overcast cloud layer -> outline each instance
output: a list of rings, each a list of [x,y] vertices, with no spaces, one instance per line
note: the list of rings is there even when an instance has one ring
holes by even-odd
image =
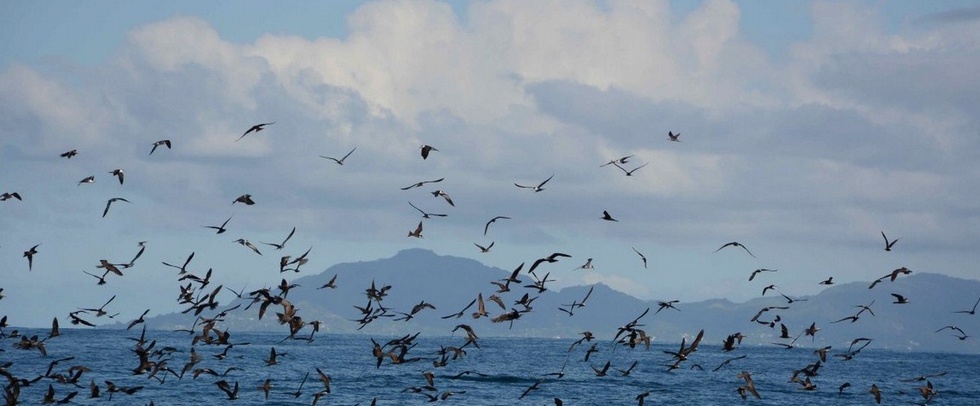
[[[196,271],[213,267],[220,284],[253,289],[277,283],[279,254],[297,256],[312,245],[310,273],[340,262],[384,258],[403,248],[422,247],[508,269],[558,251],[570,254],[552,273],[560,286],[600,282],[642,298],[694,300],[721,297],[742,300],[759,295],[746,278],[756,268],[780,269],[770,280],[790,295],[814,293],[820,280],[872,280],[898,267],[976,279],[980,236],[980,122],[980,31],[977,19],[945,14],[909,17],[909,24],[890,32],[875,9],[845,1],[812,4],[812,36],[776,58],[742,36],[737,3],[708,0],[692,13],[676,16],[667,3],[643,1],[560,1],[474,1],[463,19],[448,5],[432,1],[368,2],[347,17],[348,33],[344,38],[308,38],[270,34],[248,43],[228,42],[207,20],[185,15],[135,27],[107,60],[94,66],[61,62],[40,66],[13,64],[0,72],[0,192],[18,192],[25,199],[0,202],[0,266],[5,310],[45,318],[100,304],[111,294],[148,305],[119,311],[133,318],[147,306],[160,313],[176,310],[174,272],[159,262],[181,263],[194,250]],[[137,266],[98,290],[90,275],[101,260],[127,262],[145,239],[149,247]],[[282,252],[263,245],[261,258],[232,240],[279,242],[295,225],[297,233]],[[408,203],[449,217],[426,220],[423,240],[404,237],[421,219]],[[630,154],[629,168],[648,163],[629,177],[604,162]],[[729,240],[743,242],[758,258],[730,248],[712,253]],[[228,232],[219,236],[200,226],[220,223],[232,215]],[[542,193],[517,188],[513,183],[536,184],[554,174]],[[253,123],[274,122],[263,131],[234,142]],[[31,272],[20,253],[41,242]],[[445,182],[403,192],[398,188],[443,176]],[[125,197],[133,204],[115,203],[106,218],[99,217],[110,197]],[[880,231],[900,240],[892,252],[884,252]],[[171,139],[174,147],[148,154],[154,140]],[[258,204],[247,208],[230,202],[248,192]],[[456,208],[428,193],[436,189],[448,191]],[[357,147],[342,167],[317,155],[340,157]],[[484,238],[484,222],[499,214],[513,218],[496,222]],[[122,186],[107,173],[124,167],[127,181]],[[425,161],[418,154],[423,143],[439,148]],[[594,257],[595,270],[570,270]],[[645,270],[631,246],[650,258]],[[487,255],[472,245],[497,243]],[[88,174],[97,176],[94,184],[75,185]],[[681,133],[681,143],[668,142],[667,132]],[[57,156],[73,148],[80,153],[70,160]],[[604,209],[621,221],[600,221]]]

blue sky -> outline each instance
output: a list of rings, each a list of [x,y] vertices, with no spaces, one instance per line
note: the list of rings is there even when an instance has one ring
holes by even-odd
[[[41,320],[94,304],[117,292],[122,303],[144,303],[156,313],[175,310],[173,273],[160,262],[181,262],[193,250],[197,272],[212,268],[222,284],[255,288],[277,283],[279,255],[298,255],[313,246],[307,272],[317,272],[339,262],[373,260],[413,246],[470,258],[507,270],[557,251],[571,254],[566,271],[554,276],[561,286],[601,282],[642,298],[690,301],[721,297],[742,301],[757,296],[760,288],[746,279],[754,268],[780,269],[769,279],[793,296],[816,293],[821,280],[868,281],[899,267],[976,279],[980,218],[976,207],[980,77],[968,67],[980,62],[978,8],[971,2],[735,2],[721,0],[700,2],[560,1],[229,2],[0,2],[0,176],[0,192],[19,192],[25,199],[0,202],[0,264],[3,311]],[[128,262],[140,241],[148,241],[146,253],[128,275],[99,288],[82,270],[95,272],[100,259]],[[231,241],[242,237],[257,243],[281,241],[293,226],[298,232],[282,252],[261,244],[262,257]],[[450,216],[425,221],[424,240],[404,237],[421,220],[408,203]],[[628,169],[646,163],[630,177],[604,162],[631,154]],[[758,258],[730,249],[713,252],[729,240],[743,242]],[[538,183],[554,173],[546,191],[535,193],[512,185]],[[216,235],[203,227],[232,217],[227,234]],[[32,272],[20,253],[40,242]],[[148,154],[153,141],[171,139],[175,148]],[[273,121],[267,129],[235,141],[252,124]],[[442,176],[447,181],[407,191],[398,188]],[[900,240],[892,252],[884,252],[880,231]],[[483,223],[500,214],[514,219],[496,223],[484,238]],[[253,194],[256,206],[230,205],[242,193]],[[110,197],[125,197],[131,204],[116,202],[105,219],[100,216]],[[437,188],[451,193],[455,208],[430,194]],[[342,167],[318,156],[338,157],[357,147]],[[417,154],[422,143],[439,148],[425,161]],[[127,181],[121,186],[107,172],[124,167]],[[473,244],[494,241],[494,250],[482,255]],[[649,257],[650,269],[643,269],[632,247]],[[596,270],[570,271],[592,257]],[[667,131],[682,133],[680,144],[667,141]],[[57,155],[73,148],[80,154],[68,160]],[[87,175],[96,175],[95,184],[76,184]],[[600,221],[604,209],[621,221]]]

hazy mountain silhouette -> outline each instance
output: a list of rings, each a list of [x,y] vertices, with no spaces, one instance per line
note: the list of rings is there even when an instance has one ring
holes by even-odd
[[[287,295],[305,321],[322,320],[321,332],[396,335],[420,332],[426,335],[449,335],[456,324],[468,324],[481,336],[576,337],[583,331],[592,331],[598,338],[611,339],[619,328],[650,308],[649,313],[639,321],[656,342],[679,342],[681,338],[705,330],[703,345],[719,345],[727,335],[740,332],[746,336],[742,345],[774,346],[775,342],[790,343],[789,339],[780,339],[780,322],[771,326],[749,321],[765,306],[790,306],[785,310],[771,310],[758,318],[769,322],[778,314],[794,338],[813,323],[820,329],[814,337],[800,336],[795,345],[812,349],[830,345],[843,351],[855,337],[874,338],[871,348],[923,351],[980,352],[980,315],[956,314],[957,310],[969,310],[980,296],[980,281],[955,278],[939,274],[916,273],[880,283],[873,289],[868,289],[869,283],[858,282],[831,286],[815,296],[797,298],[794,304],[774,293],[742,303],[718,300],[674,304],[680,310],[664,309],[658,313],[657,301],[643,301],[598,283],[584,307],[575,309],[573,317],[558,308],[584,298],[590,286],[579,286],[541,292],[523,287],[533,282],[526,263],[518,284],[512,283],[510,292],[498,293],[509,309],[524,309],[513,303],[526,293],[533,297],[532,310],[512,323],[492,323],[488,317],[474,320],[475,305],[460,318],[440,319],[459,311],[482,293],[490,317],[506,312],[488,299],[498,288],[489,281],[502,280],[513,271],[489,267],[471,259],[439,255],[424,249],[407,249],[390,258],[364,262],[336,264],[323,272],[288,281],[299,285]],[[258,320],[258,305],[244,312],[249,300],[237,300],[220,305],[219,310],[239,303],[243,306],[230,314],[222,324],[232,331],[289,331],[277,323],[272,307],[262,321]],[[391,286],[381,304],[392,310],[393,317],[382,317],[358,331],[360,312],[353,307],[367,305],[366,290],[374,281],[376,287]],[[150,329],[189,328],[194,321],[193,316],[176,313],[146,319]],[[394,320],[423,300],[437,309],[424,309],[407,322]],[[875,316],[865,311],[856,322],[830,323],[857,313],[858,306],[870,304]],[[534,272],[539,275],[567,272],[567,267],[544,263]],[[956,326],[973,335],[961,341],[949,330],[934,332],[947,325]],[[908,297],[910,304],[893,304],[892,292]],[[336,289],[317,289],[337,274]]]

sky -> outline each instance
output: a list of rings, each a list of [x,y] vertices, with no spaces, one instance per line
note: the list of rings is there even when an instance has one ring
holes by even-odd
[[[0,193],[17,192],[24,199],[0,201],[0,314],[12,314],[11,325],[43,325],[76,309],[99,306],[115,294],[121,319],[178,311],[176,271],[160,263],[181,263],[194,251],[191,269],[237,291],[279,284],[279,256],[311,253],[300,277],[339,263],[382,259],[408,248],[424,248],[508,270],[558,251],[569,255],[552,270],[556,287],[601,283],[643,299],[694,301],[721,298],[744,302],[772,283],[789,296],[815,295],[829,276],[839,283],[873,280],[899,267],[977,280],[980,242],[980,70],[980,8],[974,2],[872,1],[387,1],[43,2],[0,1]],[[125,264],[136,254],[140,240],[148,247],[136,264],[102,286],[95,285],[100,259]],[[428,212],[448,215],[424,220],[423,239],[405,237],[422,219],[409,202]],[[261,242],[280,243],[294,226],[297,230],[281,252]],[[633,176],[604,162],[631,155],[624,166]],[[513,185],[537,184],[553,175],[541,193]],[[261,256],[234,242],[241,237],[258,245]],[[714,251],[731,240],[744,244],[755,257],[735,247]],[[226,234],[203,227],[230,219]],[[39,243],[31,270],[22,254]],[[747,277],[759,268],[777,269],[752,282]],[[443,182],[403,191],[401,187],[441,178]],[[419,149],[424,143],[437,148],[423,161]],[[341,157],[354,149],[342,166],[319,156]],[[269,123],[263,131],[240,136],[254,124]],[[881,233],[899,241],[886,253]],[[231,204],[247,192],[256,205]],[[124,185],[107,172],[124,168]],[[484,237],[484,223],[496,216],[509,216],[492,224]],[[430,192],[447,191],[455,207]],[[130,202],[115,201],[103,219],[107,200],[118,196]],[[154,141],[172,141],[149,156]],[[574,270],[592,257],[594,269]],[[69,159],[58,156],[74,148],[79,154]],[[669,142],[668,131],[681,134],[678,142]],[[649,259],[645,269],[634,248]],[[601,220],[607,210],[618,222]]]

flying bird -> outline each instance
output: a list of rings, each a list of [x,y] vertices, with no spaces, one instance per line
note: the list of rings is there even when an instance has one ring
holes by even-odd
[[[243,238],[239,238],[239,239],[234,241],[250,249],[256,253],[260,255],[262,255],[261,253],[254,244]]]
[[[617,159],[611,160],[606,163],[602,165],[600,165],[600,167],[604,167],[613,164],[626,164],[630,158],[634,157],[632,156],[634,155],[629,155]]]
[[[487,246],[485,247],[480,245],[476,243],[473,244],[481,250],[481,253],[489,253],[494,244],[494,242],[492,242]]]
[[[263,123],[254,125],[248,129],[245,133],[236,140],[236,142],[241,140],[243,138],[250,133],[254,132],[256,133],[263,130],[266,126],[274,124],[276,122],[271,122],[267,123]]]
[[[613,165],[625,172],[626,177],[627,176],[632,176],[633,173],[638,170],[646,166],[650,162],[648,162],[641,165],[630,170],[628,170],[619,165],[615,163]]]
[[[680,133],[674,134],[673,135],[672,131],[669,131],[668,134],[668,140],[674,142],[680,142],[679,137],[681,135]]]
[[[108,200],[102,216],[104,218],[107,214],[111,205],[115,202],[117,201],[121,201],[129,203],[131,203],[131,202],[124,198],[115,197]]]
[[[276,250],[280,250],[283,249],[287,241],[292,237],[296,230],[296,227],[293,227],[291,231],[283,241],[279,244],[262,242],[263,244],[275,247]]]
[[[422,213],[422,217],[427,219],[432,217],[429,216],[445,217],[447,216],[446,214],[432,213],[426,212],[416,206],[410,202],[409,201],[410,206],[411,206],[421,213]]]
[[[431,192],[434,197],[443,197],[447,202],[451,206],[455,206],[449,195],[444,191],[440,190],[436,190],[436,191]]]
[[[909,302],[908,298],[905,297],[899,294],[893,293],[891,293],[891,296],[895,297],[895,301],[892,303],[897,304],[908,304]]]
[[[255,203],[251,198],[251,194],[244,194],[236,198],[233,202],[233,204],[240,202],[245,204],[248,205],[254,205]]]
[[[436,183],[440,182],[444,180],[444,178],[440,178],[435,180],[431,180],[421,181],[405,187],[399,188],[402,190],[408,190],[416,187],[420,187],[428,183]]]
[[[899,238],[889,241],[883,231],[880,233],[885,241],[885,245],[884,250],[887,251],[891,251],[891,250],[894,245],[899,239]]]
[[[733,241],[723,245],[715,251],[713,252],[717,252],[724,248],[731,246],[740,247],[744,250],[751,256],[754,258],[756,258],[748,249],[747,247],[740,243],[735,241]]]
[[[423,229],[423,223],[421,220],[420,222],[414,231],[410,231],[407,236],[410,237],[423,238],[421,234]]]
[[[152,155],[155,150],[160,146],[164,146],[168,149],[171,149],[171,141],[167,139],[163,140],[161,140],[157,141],[152,144],[152,148],[149,154],[150,155]]]
[[[608,221],[618,222],[618,220],[612,217],[608,212],[604,210],[601,219]]]
[[[38,244],[23,253],[23,257],[27,258],[29,265],[29,270],[33,270],[32,269],[33,256],[37,254],[38,253],[37,248],[37,247],[42,244]]]
[[[774,272],[778,271],[774,269],[769,269],[761,268],[752,272],[749,278],[749,281],[752,281],[759,273],[764,272]]]
[[[439,150],[429,145],[423,145],[420,147],[421,151],[421,155],[424,160],[428,157],[430,152],[433,151],[439,151]]]
[[[491,224],[495,222],[499,219],[511,219],[510,217],[502,216],[495,216],[495,217],[489,220],[485,225],[484,232],[484,236],[486,236],[488,229],[490,225]]]
[[[343,165],[346,158],[352,154],[356,148],[356,147],[349,152],[341,158],[339,159],[331,157],[320,155],[319,156],[319,157],[335,161],[338,165]]]
[[[113,169],[115,170],[108,172],[112,175],[117,177],[120,184],[124,184],[124,173],[123,169]]]
[[[72,150],[60,154],[61,157],[67,158],[69,159],[78,154],[77,150],[76,149],[72,149]]]
[[[231,216],[223,222],[220,226],[203,226],[201,227],[209,228],[217,230],[216,234],[221,234],[227,231],[225,227],[229,221],[230,221],[233,216]]]
[[[647,269],[647,258],[641,253],[633,247],[631,247],[634,252],[638,255],[639,255],[642,261],[644,268]]]
[[[966,311],[968,310],[955,311],[954,313],[960,313],[974,315],[976,312],[977,306],[980,305],[980,298],[978,298],[971,310]]]
[[[19,193],[15,192],[5,192],[1,194],[0,195],[0,201],[5,201],[14,198],[20,201],[22,201],[22,199]]]
[[[515,187],[516,186],[520,188],[526,188],[531,189],[535,192],[539,192],[545,189],[544,188],[543,186],[547,183],[553,178],[554,174],[551,175],[551,176],[542,182],[535,186],[530,186],[522,185],[515,183]]]
[[[829,278],[823,281],[819,282],[820,285],[830,285],[834,284],[833,279],[833,277],[829,277]]]
[[[94,175],[84,178],[78,182],[78,185],[80,185],[84,183],[93,183],[95,182],[95,178]]]

